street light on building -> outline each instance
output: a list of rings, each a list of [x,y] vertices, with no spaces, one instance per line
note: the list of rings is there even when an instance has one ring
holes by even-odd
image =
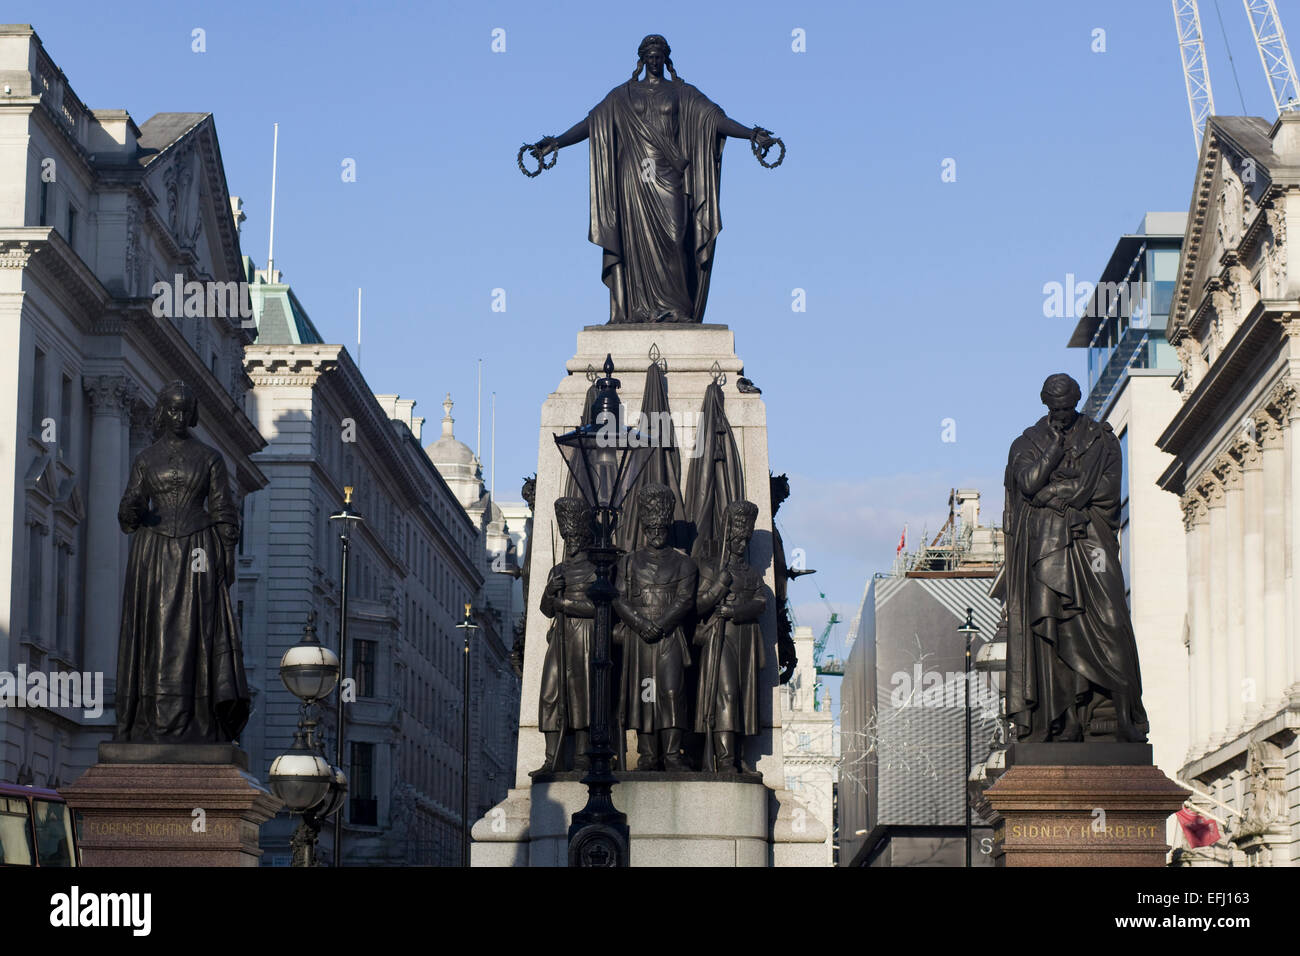
[[[347,779],[340,768],[329,763],[323,755],[313,708],[333,691],[338,684],[340,669],[338,657],[317,640],[314,611],[309,613],[303,637],[282,656],[279,672],[284,685],[302,701],[300,719],[292,748],[273,762],[269,776],[270,787],[291,812],[300,813],[303,819],[291,839],[294,866],[315,867],[315,846],[323,821],[340,809],[347,791]]]
[[[610,575],[619,550],[613,544],[620,509],[645,464],[650,450],[638,432],[620,426],[620,406],[612,356],[606,355],[603,377],[594,383],[595,394],[585,425],[554,439],[585,503],[593,509],[593,538],[587,553],[595,569],[595,579],[588,591],[595,608],[591,669],[589,769],[582,781],[589,786],[586,806],[574,814],[569,830],[569,865],[584,867],[629,865],[629,834],[626,815],[614,808],[611,788],[616,782],[610,761],[614,755],[610,733],[612,601],[616,595]]]
[[[972,657],[972,643],[975,636],[980,630],[973,620],[973,609],[967,606],[965,622],[956,630],[965,636],[965,679],[963,700],[965,713],[965,757],[962,776],[962,797],[965,810],[965,867],[972,867],[972,809],[968,786],[972,760],[972,750],[971,743],[972,727],[970,693]]]
[[[464,620],[455,627],[462,630],[464,638],[463,645],[462,760],[462,799],[461,804],[462,826],[462,865],[468,867],[470,863],[469,786],[470,760],[470,644],[471,632],[480,628],[473,620],[471,603],[465,603],[464,608]]]
[[[340,675],[346,675],[348,610],[348,582],[351,524],[365,520],[350,508],[354,487],[349,485],[344,488],[344,505],[341,510],[330,515],[330,521],[341,521],[341,555],[339,650],[338,654]],[[343,692],[341,688],[336,700],[335,716],[336,732],[335,765],[341,770],[344,766],[345,724]],[[333,853],[335,866],[343,866],[342,843],[343,811],[335,816],[333,834],[334,838]]]

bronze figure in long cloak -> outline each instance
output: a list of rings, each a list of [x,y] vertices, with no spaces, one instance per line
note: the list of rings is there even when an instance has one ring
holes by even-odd
[[[1008,672],[1007,711],[1019,741],[1111,740],[1138,742],[1146,740],[1147,718],[1143,709],[1136,642],[1128,610],[1117,534],[1122,487],[1121,447],[1108,424],[1100,424],[1074,410],[1081,397],[1079,385],[1067,374],[1049,376],[1040,395],[1049,412],[1012,443],[1005,475],[1006,588],[1008,623]]]
[[[116,740],[124,742],[218,743],[236,740],[248,720],[250,703],[238,627],[230,600],[240,516],[230,493],[226,468],[222,454],[188,434],[199,420],[196,395],[179,380],[165,387],[152,413],[156,441],[135,458],[118,514],[121,530],[132,537],[126,573],[119,642],[116,699]]]
[[[590,241],[603,249],[602,280],[610,289],[610,323],[702,322],[705,309],[716,240],[721,228],[719,197],[722,146],[727,136],[750,140],[760,150],[775,142],[768,130],[738,124],[694,86],[681,80],[673,68],[670,47],[662,35],[649,35],[639,45],[637,67],[631,79],[614,88],[587,116],[558,137],[548,136],[527,147],[539,161],[566,146],[590,140]]]

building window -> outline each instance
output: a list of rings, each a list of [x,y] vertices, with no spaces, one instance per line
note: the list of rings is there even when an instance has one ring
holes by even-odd
[[[354,655],[353,674],[358,698],[372,698],[377,696],[375,685],[375,660],[377,644],[370,640],[354,640],[353,645]]]
[[[77,219],[77,211],[69,201],[67,213],[67,218],[66,239],[69,246],[75,250],[75,246]]]
[[[47,226],[50,224],[48,215],[49,203],[49,182],[42,180],[40,187],[38,209],[38,226]]]
[[[377,826],[377,800],[374,793],[374,745],[370,743],[353,742],[350,747],[350,762],[349,775],[352,794],[350,801],[350,822],[355,825],[364,826]]]
[[[43,610],[42,604],[43,584],[42,572],[44,551],[43,544],[44,533],[42,528],[35,524],[29,524],[29,529],[27,633],[31,640],[39,642],[40,638]]]
[[[72,613],[70,602],[70,551],[67,545],[60,543],[56,553],[56,636],[57,646],[67,659],[71,656],[71,639],[70,624]]]
[[[808,751],[811,747],[811,735],[808,733],[799,733],[797,748],[802,751]]]
[[[61,460],[67,460],[71,457],[65,453],[65,449],[70,448],[72,437],[71,425],[73,394],[72,379],[66,375],[62,375],[61,381],[60,418],[57,439],[58,455]]]
[[[37,346],[35,352],[32,383],[32,404],[31,431],[39,435],[42,430],[42,422],[45,417],[46,401],[46,352]]]

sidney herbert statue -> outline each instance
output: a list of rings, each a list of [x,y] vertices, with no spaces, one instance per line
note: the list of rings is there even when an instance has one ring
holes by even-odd
[[[528,150],[540,162],[564,147],[590,140],[590,241],[603,248],[602,280],[610,289],[610,323],[701,322],[704,314],[716,239],[721,229],[719,193],[722,148],[726,136],[749,140],[760,160],[777,140],[761,127],[747,128],[728,117],[723,110],[675,73],[667,40],[657,34],[642,40],[633,77],[612,90],[586,117],[557,137],[549,136],[520,150]]]
[[[196,396],[183,382],[169,384],[159,396],[151,419],[157,440],[135,458],[117,516],[123,532],[132,536],[123,595],[116,696],[116,740],[124,742],[218,743],[236,740],[247,721],[250,703],[238,630],[229,595],[239,531],[239,513],[230,495],[223,456],[188,433],[199,421]]]
[[[1057,374],[1047,378],[1040,395],[1049,412],[1011,445],[1005,477],[1006,503],[1003,521],[1007,539],[1005,580],[1008,621],[1007,711],[1018,740],[1037,742],[1099,740],[1138,742],[1146,740],[1147,720],[1143,709],[1136,643],[1127,605],[1117,535],[1122,475],[1121,448],[1109,425],[1098,423],[1074,410],[1081,397],[1080,387],[1069,375]]]

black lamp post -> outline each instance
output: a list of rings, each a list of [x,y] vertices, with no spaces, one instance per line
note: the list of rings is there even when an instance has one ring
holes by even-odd
[[[629,834],[626,815],[614,808],[611,787],[617,782],[610,763],[614,754],[610,731],[612,602],[616,594],[610,574],[619,553],[614,543],[618,514],[648,457],[649,448],[638,432],[620,426],[620,407],[612,357],[608,354],[604,364],[604,377],[595,382],[595,395],[584,426],[554,438],[585,502],[593,509],[593,539],[587,552],[595,570],[595,580],[588,589],[595,611],[591,667],[589,770],[581,781],[589,786],[586,806],[574,814],[569,830],[569,865],[577,867],[620,867],[629,865]]]
[[[339,680],[339,660],[331,650],[322,646],[317,638],[314,612],[309,612],[303,638],[283,655],[278,672],[285,686],[302,701],[300,721],[292,749],[273,761],[269,777],[271,788],[291,812],[302,814],[302,821],[292,836],[293,866],[313,867],[318,834],[325,820],[340,809],[347,792],[347,780],[341,769],[328,763],[324,756],[313,713],[316,705],[333,691]]]
[[[971,769],[972,755],[971,739],[972,731],[970,696],[970,682],[972,658],[972,641],[980,629],[973,620],[973,609],[969,607],[966,610],[966,621],[957,629],[965,638],[965,683],[964,687],[965,729],[965,758],[962,781],[963,801],[965,808],[965,867],[972,867],[972,810],[968,784]]]
[[[340,674],[346,676],[347,652],[348,598],[348,579],[351,523],[365,520],[350,508],[353,486],[345,486],[344,508],[330,515],[330,521],[339,520],[341,524],[340,540],[342,549],[340,590],[339,667]],[[339,769],[344,767],[345,728],[344,695],[341,687],[336,700],[335,718],[336,728],[336,747],[335,764]],[[343,866],[342,843],[342,830],[344,813],[340,811],[334,818],[333,841],[334,866]]]
[[[464,636],[463,656],[462,761],[462,865],[466,867],[470,866],[469,782],[470,762],[470,633],[480,627],[472,621],[472,604],[466,603],[464,607],[464,620],[455,627],[462,630]]]

